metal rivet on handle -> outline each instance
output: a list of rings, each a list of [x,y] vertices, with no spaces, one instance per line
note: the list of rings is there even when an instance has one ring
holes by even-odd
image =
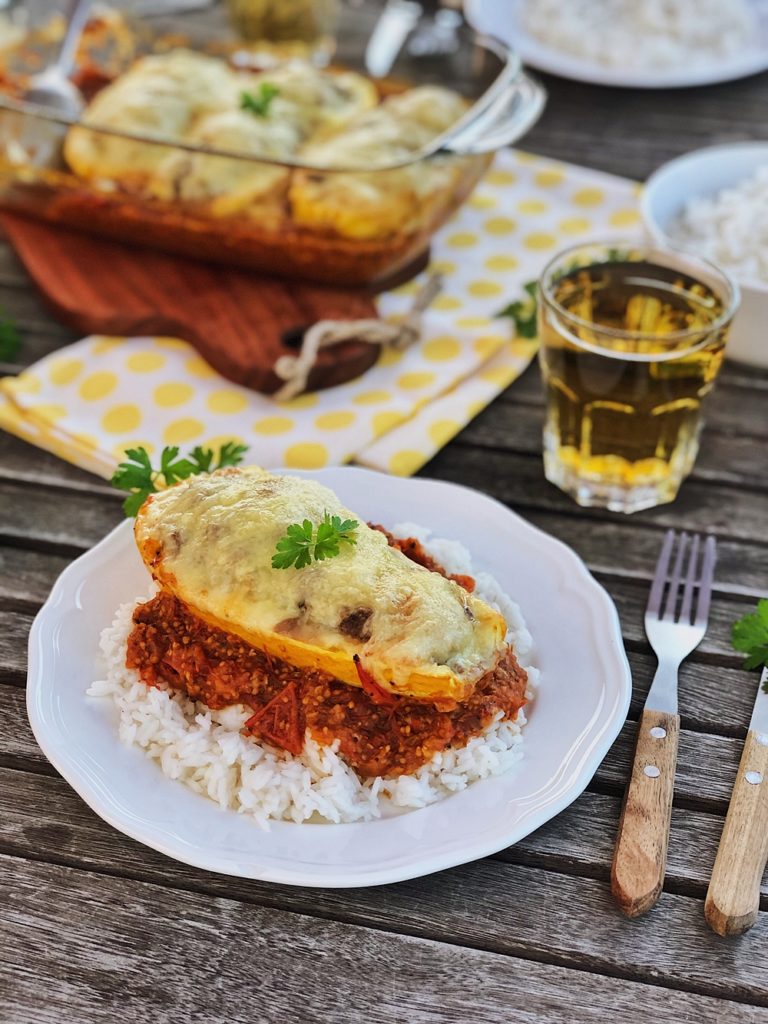
[[[656,778],[660,776],[660,771],[658,767],[654,765],[647,765],[644,769],[644,773],[647,777],[652,778]]]
[[[745,778],[748,783],[755,785],[761,783],[763,780],[763,776],[761,772],[755,771],[747,771],[745,774]]]
[[[650,729],[650,736],[656,739],[660,739],[666,737],[666,730],[661,727],[657,726]]]

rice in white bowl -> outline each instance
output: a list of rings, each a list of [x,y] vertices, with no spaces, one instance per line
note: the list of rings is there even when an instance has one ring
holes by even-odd
[[[523,25],[533,36],[560,52],[603,66],[639,70],[671,69],[683,64],[690,67],[720,58],[737,55],[749,46],[755,29],[755,18],[747,0],[564,0],[526,0],[523,9]]]
[[[680,215],[668,226],[667,235],[672,243],[706,258],[730,271],[742,279],[753,279],[768,282],[768,163],[759,167],[753,175],[710,196],[700,196],[689,199]]]
[[[508,771],[522,756],[522,728],[526,720],[522,709],[514,722],[497,719],[481,734],[470,739],[465,747],[440,751],[414,774],[361,780],[337,753],[337,745],[320,746],[307,734],[301,755],[292,755],[242,735],[243,724],[254,712],[240,705],[215,711],[178,693],[144,685],[137,671],[125,667],[126,647],[136,605],[148,599],[151,593],[121,606],[112,625],[102,632],[100,645],[106,664],[106,677],[90,684],[87,695],[111,700],[117,709],[119,737],[124,744],[137,746],[158,763],[164,774],[217,802],[220,807],[248,815],[263,828],[268,828],[270,820],[344,822],[364,821],[425,806],[466,788],[470,783]],[[469,552],[457,541],[430,539],[429,529],[404,523],[393,530],[398,537],[415,536],[449,573],[475,575],[478,596],[501,612],[508,624],[508,639],[521,666],[527,670],[529,701],[538,682],[539,670],[531,664],[534,645],[519,608],[489,573],[473,573]]]

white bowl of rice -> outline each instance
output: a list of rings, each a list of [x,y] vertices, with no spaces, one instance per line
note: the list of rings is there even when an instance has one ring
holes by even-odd
[[[768,142],[746,142],[709,147],[689,153],[662,166],[648,178],[640,205],[646,230],[656,242],[695,253],[716,264],[738,281],[741,292],[741,304],[731,328],[727,351],[730,358],[768,369],[768,335],[764,329],[768,314]]]

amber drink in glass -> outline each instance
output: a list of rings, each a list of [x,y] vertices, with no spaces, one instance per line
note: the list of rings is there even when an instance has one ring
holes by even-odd
[[[547,265],[540,280],[539,305],[540,360],[546,395],[546,419],[544,431],[544,462],[546,478],[572,496],[579,504],[632,512],[674,500],[682,480],[690,473],[697,455],[702,424],[702,404],[714,384],[723,359],[728,328],[738,303],[738,289],[725,274],[704,260],[674,251],[619,243],[582,245],[565,251]]]

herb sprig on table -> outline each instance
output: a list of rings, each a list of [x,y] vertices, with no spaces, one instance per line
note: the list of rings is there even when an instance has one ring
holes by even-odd
[[[21,337],[15,322],[0,305],[0,361],[7,362],[12,362],[18,353],[21,343]]]
[[[734,648],[747,656],[744,662],[744,669],[753,670],[764,666],[768,667],[768,599],[762,599],[758,603],[755,611],[745,615],[734,623],[732,627],[732,643]],[[764,688],[768,693],[768,684],[764,684]]]
[[[249,112],[259,117],[267,117],[269,113],[269,109],[273,100],[280,92],[279,88],[273,84],[265,81],[260,84],[258,90],[254,93],[246,91],[241,92],[240,97],[240,108]]]
[[[112,486],[130,492],[122,505],[127,516],[134,517],[148,496],[191,476],[211,472],[217,469],[240,464],[248,447],[231,441],[221,445],[217,457],[211,449],[196,446],[186,457],[179,457],[179,448],[175,446],[165,447],[161,454],[159,468],[153,468],[148,452],[142,447],[125,450],[127,459],[120,463],[111,480]]]
[[[357,540],[355,532],[360,524],[357,520],[342,520],[338,515],[331,516],[327,511],[316,528],[309,519],[288,526],[285,537],[278,541],[272,560],[272,567],[278,569],[286,569],[293,566],[298,570],[310,564],[312,560],[321,561],[338,555],[343,545],[355,545]]]
[[[512,319],[515,325],[516,331],[518,337],[531,339],[537,337],[537,281],[529,281],[522,286],[526,297],[514,301],[496,314],[497,317],[508,317]]]

